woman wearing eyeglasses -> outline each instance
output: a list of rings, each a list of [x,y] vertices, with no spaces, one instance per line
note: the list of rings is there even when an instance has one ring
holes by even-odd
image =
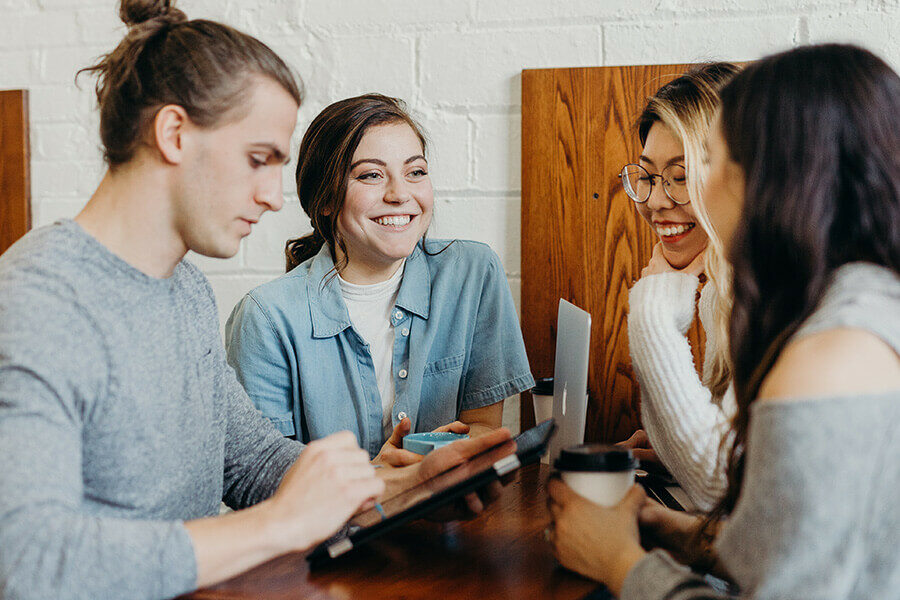
[[[708,139],[709,171],[702,199],[714,228],[725,242],[734,271],[731,351],[737,409],[729,439],[727,492],[707,519],[678,513],[679,534],[704,560],[693,559],[668,531],[673,544],[645,552],[641,545],[653,545],[660,514],[673,513],[646,498],[636,485],[618,505],[608,509],[586,501],[557,479],[549,482],[553,523],[550,533],[561,564],[605,584],[621,600],[723,600],[737,597],[713,591],[699,575],[709,570],[728,577],[747,600],[897,598],[900,587],[900,469],[900,237],[900,78],[884,60],[857,46],[830,44],[797,48],[753,62],[721,91],[721,107]]]
[[[637,163],[624,166],[621,176],[623,188],[637,210],[659,236],[650,261],[630,291],[628,325],[632,363],[642,391],[641,416],[646,433],[638,432],[625,444],[633,447],[649,445],[699,509],[709,510],[725,490],[725,478],[718,457],[722,436],[735,409],[725,340],[729,292],[723,285],[727,280],[727,263],[721,259],[720,244],[709,236],[696,202],[705,172],[702,147],[718,104],[718,91],[739,69],[731,63],[710,63],[696,67],[661,87],[648,101],[637,123],[642,150]],[[699,296],[701,322],[707,339],[702,378],[697,374],[686,333],[694,317],[700,275],[706,271],[709,281]]]

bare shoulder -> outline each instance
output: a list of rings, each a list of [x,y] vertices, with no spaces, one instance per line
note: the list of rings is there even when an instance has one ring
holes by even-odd
[[[900,389],[900,357],[885,341],[868,331],[852,328],[839,328],[805,336],[788,344],[763,382],[759,394],[759,400],[784,400],[854,394],[870,394]]]

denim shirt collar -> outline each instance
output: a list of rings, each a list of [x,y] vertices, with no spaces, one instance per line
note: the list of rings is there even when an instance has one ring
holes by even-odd
[[[324,244],[318,253],[313,257],[307,281],[307,289],[313,337],[318,338],[334,337],[352,325],[341,293],[339,281],[333,270],[334,262],[328,245]],[[421,240],[406,260],[403,277],[395,305],[425,319],[429,317],[431,281],[430,271],[422,249]]]

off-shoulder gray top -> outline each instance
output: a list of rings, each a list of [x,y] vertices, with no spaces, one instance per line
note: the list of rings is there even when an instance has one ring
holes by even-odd
[[[863,599],[900,597],[900,390],[885,393],[785,401],[771,401],[752,407],[744,485],[736,509],[722,527],[715,544],[719,558],[741,590],[741,597],[760,599],[812,598],[823,599]],[[868,263],[852,263],[839,268],[817,310],[803,325],[794,338],[838,327],[859,328],[874,333],[900,354],[900,274]],[[631,570],[623,586],[622,600],[695,600],[731,597],[712,590],[701,577],[674,561],[667,553],[654,549]]]

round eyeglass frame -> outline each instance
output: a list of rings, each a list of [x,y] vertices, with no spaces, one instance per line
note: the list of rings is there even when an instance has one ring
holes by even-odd
[[[629,163],[624,166],[618,176],[622,181],[623,189],[628,197],[637,204],[642,204],[647,202],[652,194],[654,186],[658,177],[663,183],[662,188],[667,198],[678,205],[685,205],[690,203],[690,197],[683,201],[674,197],[670,192],[671,180],[663,174],[672,167],[678,167],[685,169],[684,165],[676,164],[671,164],[664,168],[661,174],[650,174],[643,166],[633,163]],[[650,183],[649,190],[645,198],[639,199],[629,191],[630,184],[626,183],[627,172],[630,167],[636,168],[645,173]]]

